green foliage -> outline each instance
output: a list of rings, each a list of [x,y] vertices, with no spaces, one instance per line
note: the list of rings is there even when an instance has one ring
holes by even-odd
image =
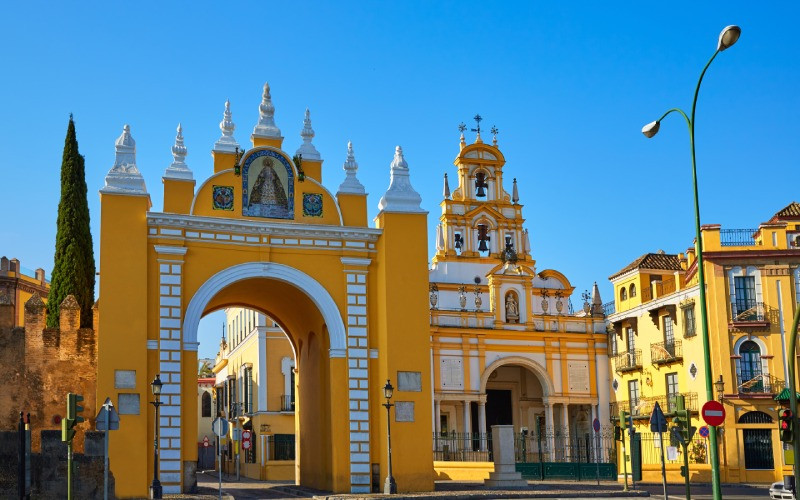
[[[74,295],[81,308],[81,327],[92,327],[92,308],[94,301],[95,275],[95,265],[85,178],[84,158],[79,154],[74,122],[71,115],[63,152],[61,171],[61,196],[58,209],[56,243],[51,285],[48,300],[48,308],[47,323],[48,327],[58,327],[60,303],[70,294]]]

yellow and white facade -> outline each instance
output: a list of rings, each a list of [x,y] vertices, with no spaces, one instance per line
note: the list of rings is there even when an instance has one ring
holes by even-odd
[[[334,492],[370,492],[373,463],[386,477],[386,413],[381,389],[387,379],[397,381],[399,372],[412,374],[420,390],[395,390],[394,402],[403,407],[402,419],[392,422],[394,462],[393,472],[401,491],[432,490],[430,335],[426,298],[427,278],[426,215],[410,182],[408,165],[399,146],[390,165],[390,186],[381,198],[374,228],[367,221],[367,196],[357,177],[357,164],[350,146],[344,166],[345,178],[335,194],[323,185],[323,161],[312,142],[314,132],[306,112],[300,148],[289,154],[275,119],[269,85],[265,86],[249,150],[238,145],[229,102],[220,126],[222,135],[211,151],[213,160],[198,183],[185,160],[187,154],[180,127],[172,151],[174,160],[163,174],[164,207],[155,212],[136,160],[135,142],[127,124],[117,141],[115,161],[101,190],[100,271],[101,307],[98,355],[98,398],[112,397],[121,414],[121,425],[110,445],[111,462],[119,497],[145,497],[152,477],[152,436],[158,432],[159,458],[156,466],[166,494],[193,490],[197,452],[197,328],[201,317],[213,311],[237,306],[255,310],[275,321],[289,338],[295,355],[295,418],[297,483]],[[152,400],[150,383],[159,373],[163,384],[158,421],[148,402]]]
[[[785,391],[787,345],[794,311],[800,297],[800,204],[792,202],[755,229],[725,229],[717,225],[702,225],[711,366],[715,399],[722,401],[726,409],[726,420],[720,428],[720,472],[722,482],[767,482],[779,480],[792,469],[786,463],[777,428],[777,409],[788,397]],[[641,432],[649,432],[647,421],[655,401],[670,410],[674,394],[685,394],[688,408],[698,411],[707,400],[695,250],[691,248],[684,254],[646,254],[610,278],[614,286],[616,312],[609,316],[612,381],[614,410],[625,409],[642,418],[635,423]],[[691,480],[709,482],[709,466],[698,446],[696,457],[690,452],[690,462]],[[660,465],[644,466],[644,480],[653,480],[660,471]],[[667,466],[670,480],[680,481],[677,464]],[[692,425],[699,427],[705,424],[698,414],[694,414]]]
[[[474,143],[467,145],[462,132],[459,152],[454,162],[457,187],[451,192],[446,174],[435,256],[429,274],[429,301],[434,393],[434,432],[439,435],[455,432],[481,435],[480,450],[486,450],[486,434],[494,424],[513,424],[517,433],[527,430],[538,435],[553,432],[554,427],[565,433],[588,432],[595,417],[608,422],[608,363],[604,317],[598,290],[583,294],[583,308],[574,313],[569,303],[575,289],[565,275],[555,270],[536,268],[515,180],[508,192],[505,159],[494,138],[492,145],[483,142],[479,131]]]

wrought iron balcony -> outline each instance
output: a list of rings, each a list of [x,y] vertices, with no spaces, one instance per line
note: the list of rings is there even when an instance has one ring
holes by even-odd
[[[720,230],[720,242],[721,246],[755,246],[756,242],[754,236],[758,231],[758,229],[726,229],[724,230]]]
[[[619,353],[615,358],[615,370],[619,373],[636,370],[642,368],[642,358],[641,349],[635,349],[631,351]]]
[[[653,365],[659,365],[668,364],[682,360],[682,343],[679,339],[672,342],[666,343],[668,342],[651,343],[651,361]]]
[[[624,400],[610,403],[610,413],[612,417],[618,416],[620,410],[626,411],[635,417],[640,416],[646,416],[651,414],[657,401],[665,413],[673,413],[676,409],[676,395],[663,395],[661,396],[642,397],[633,401],[632,405],[630,401]],[[685,409],[696,412],[699,410],[697,393],[693,392],[683,393],[685,399]]]
[[[603,305],[604,314],[607,316],[611,315],[615,313],[615,301],[611,301],[604,304]]]
[[[295,412],[295,401],[293,395],[281,395],[281,412]]]
[[[764,303],[752,301],[746,301],[738,300],[731,303],[731,320],[733,323],[750,322],[763,322],[767,321],[766,316],[766,307]]]
[[[612,418],[618,417],[620,411],[625,411],[635,417],[646,414],[643,410],[647,407],[643,400],[641,399],[632,401],[626,400],[621,400],[610,403],[610,414]]]
[[[740,397],[767,395],[774,395],[780,393],[785,387],[785,381],[770,375],[762,374],[758,374],[747,380],[739,377],[737,391]]]

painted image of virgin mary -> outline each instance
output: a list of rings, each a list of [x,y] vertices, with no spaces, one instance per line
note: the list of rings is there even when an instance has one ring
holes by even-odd
[[[255,181],[249,195],[248,206],[252,215],[258,215],[264,217],[285,218],[290,217],[288,199],[286,190],[277,172],[276,172],[272,158],[264,158],[262,161],[262,168]]]

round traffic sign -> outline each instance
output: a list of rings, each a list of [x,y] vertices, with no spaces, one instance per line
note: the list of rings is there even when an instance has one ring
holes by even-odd
[[[704,404],[701,410],[701,415],[703,419],[708,425],[715,426],[719,426],[724,422],[725,416],[725,410],[722,404],[716,401],[711,400]]]
[[[248,441],[250,440],[252,435],[251,431],[247,430],[243,430],[241,434],[241,437],[243,441]]]
[[[248,438],[248,440],[243,440],[242,443],[242,449],[247,450],[249,450],[251,447],[251,442]]]
[[[601,427],[600,422],[598,418],[595,418],[592,425],[595,432],[599,432]]]
[[[701,426],[698,431],[701,437],[707,438],[709,436],[710,432],[708,427],[706,426]]]
[[[203,447],[206,448],[210,446],[209,440],[207,436],[204,436],[203,441]]]

